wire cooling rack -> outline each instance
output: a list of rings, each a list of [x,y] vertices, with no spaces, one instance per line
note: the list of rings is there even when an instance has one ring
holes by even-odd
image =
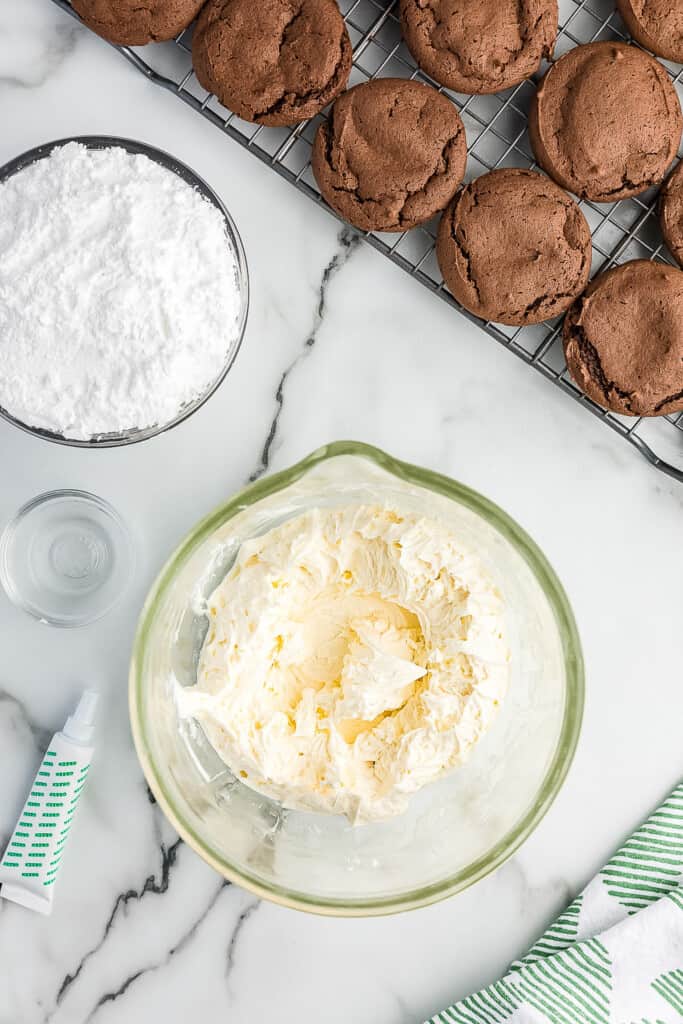
[[[399,235],[375,232],[363,233],[368,242],[435,294],[480,326],[491,336],[579,402],[637,448],[654,466],[683,483],[683,413],[657,418],[629,418],[607,412],[584,396],[569,377],[562,351],[560,319],[529,327],[510,328],[476,319],[460,307],[445,288],[435,257],[436,223],[430,223]],[[288,130],[259,126],[240,120],[200,86],[191,68],[191,27],[174,41],[140,48],[116,47],[149,80],[173,93],[229,136],[244,146],[315,202],[329,210],[320,195],[310,167],[312,142],[322,115]],[[458,107],[464,122],[468,141],[467,181],[498,166],[536,167],[527,136],[527,110],[535,85],[529,80],[508,92],[487,96],[464,96],[444,90]],[[419,70],[402,40],[398,18],[398,0],[339,0],[355,52],[350,85],[380,77],[406,77],[436,84]],[[641,196],[611,204],[579,203],[591,228],[593,245],[592,274],[629,259],[642,258],[672,262],[661,238],[656,213],[656,192],[652,189]],[[560,0],[560,28],[555,51],[556,57],[578,44],[599,40],[628,38],[614,6],[614,0]],[[683,96],[683,70],[664,61],[679,93]],[[68,0],[53,0],[60,8],[77,18]]]

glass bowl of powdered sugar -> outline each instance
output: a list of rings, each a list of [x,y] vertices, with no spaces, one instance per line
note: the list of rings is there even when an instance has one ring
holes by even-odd
[[[82,447],[111,447],[145,440],[182,422],[202,405],[222,383],[236,357],[244,332],[248,306],[248,272],[243,246],[235,225],[221,200],[195,172],[171,156],[143,143],[118,138],[90,136],[54,141],[23,154],[0,169],[0,415],[20,428],[47,440]]]

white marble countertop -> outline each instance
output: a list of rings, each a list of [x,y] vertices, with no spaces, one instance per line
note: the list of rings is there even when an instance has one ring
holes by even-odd
[[[161,146],[190,164],[223,195],[242,233],[251,269],[252,307],[244,346],[224,386],[197,415],[165,436],[127,449],[89,452],[42,443],[0,421],[0,521],[40,491],[62,486],[86,488],[112,500],[132,527],[142,557],[124,601],[102,623],[77,631],[49,629],[29,619],[0,595],[0,840],[8,837],[49,734],[60,726],[81,685],[92,682],[104,693],[98,750],[49,919],[0,900],[0,1024],[131,1024],[274,1020],[334,1024],[413,1024],[501,973],[681,775],[681,608],[683,487],[653,470],[618,437],[398,270],[187,108],[144,80],[114,52],[44,0],[0,0],[0,163],[46,140],[79,133],[125,135]],[[175,836],[148,795],[132,746],[127,717],[127,663],[136,617],[148,585],[170,550],[199,517],[257,473],[285,466],[327,440],[364,439],[408,460],[441,470],[482,491],[507,509],[542,546],[568,589],[581,630],[587,665],[587,702],[582,739],[566,785],[538,830],[504,868],[454,899],[394,918],[339,921],[282,910],[225,884]]]

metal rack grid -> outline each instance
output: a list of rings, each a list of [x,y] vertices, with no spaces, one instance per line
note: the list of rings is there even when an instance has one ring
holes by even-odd
[[[551,381],[636,447],[657,468],[683,483],[683,413],[658,418],[630,418],[607,412],[583,395],[568,375],[561,347],[561,318],[531,327],[511,328],[477,319],[459,306],[446,289],[435,258],[435,222],[398,235],[374,232],[362,233],[370,244]],[[332,213],[321,197],[310,168],[311,146],[321,115],[294,128],[269,128],[244,122],[225,108],[199,85],[191,67],[191,27],[171,43],[149,45],[143,48],[114,47],[151,81],[173,93],[270,166],[302,192]],[[498,166],[536,167],[526,133],[528,105],[535,86],[528,80],[510,91],[488,96],[464,96],[442,89],[457,105],[465,125],[468,142],[467,181]],[[398,0],[339,0],[355,52],[350,85],[378,77],[406,77],[437,85],[419,70],[402,40],[398,18]],[[642,258],[672,262],[659,233],[656,211],[656,192],[652,189],[641,196],[611,204],[579,203],[591,228],[593,245],[592,274],[629,259]],[[611,0],[560,0],[560,28],[555,53],[557,57],[577,44],[598,40],[628,38]],[[683,97],[683,70],[664,61],[679,94]],[[68,0],[53,0],[60,8],[77,18]]]

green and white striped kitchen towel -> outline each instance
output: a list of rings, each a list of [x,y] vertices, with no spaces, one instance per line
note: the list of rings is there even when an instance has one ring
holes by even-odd
[[[427,1024],[635,1024],[680,1024],[683,1020],[683,781],[627,842],[522,959],[513,963],[504,979],[436,1014]]]

